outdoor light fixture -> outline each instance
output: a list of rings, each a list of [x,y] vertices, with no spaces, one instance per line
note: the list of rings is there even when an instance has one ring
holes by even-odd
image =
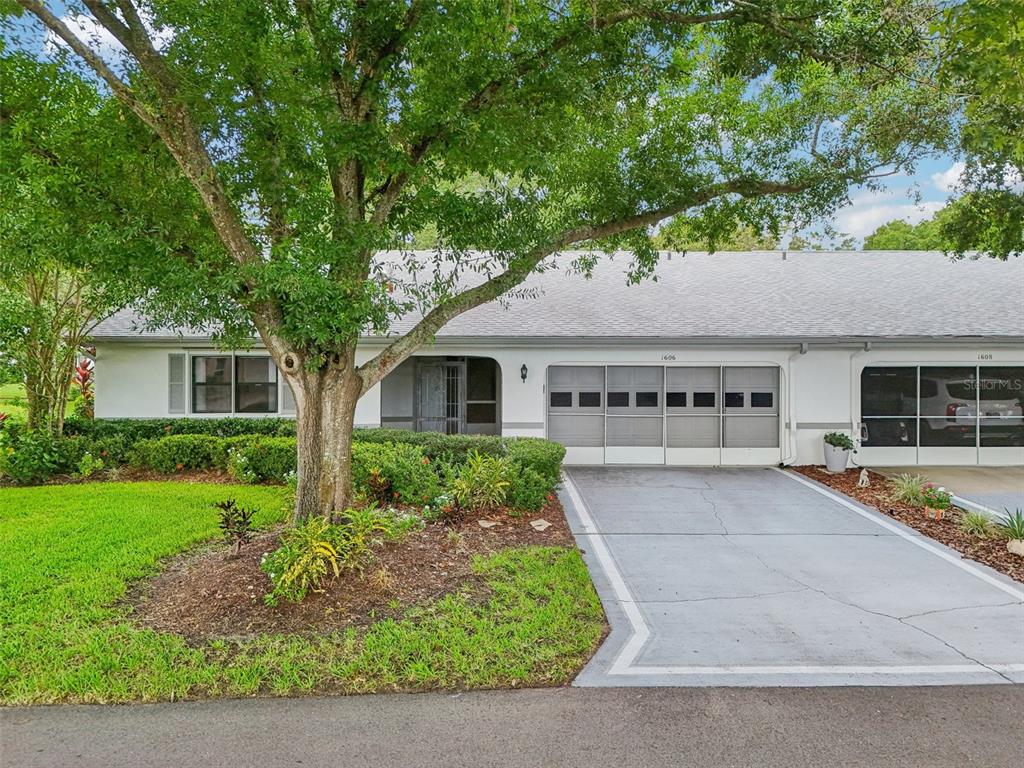
[[[524,363],[521,367],[520,372],[522,381],[525,383],[527,378],[528,370],[527,365]]]

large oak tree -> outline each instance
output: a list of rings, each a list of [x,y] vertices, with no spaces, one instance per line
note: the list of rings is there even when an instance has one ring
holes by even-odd
[[[598,251],[631,251],[631,278],[649,276],[657,261],[649,237],[655,223],[685,215],[696,238],[719,240],[741,225],[777,235],[780,224],[827,215],[844,202],[848,187],[904,167],[945,136],[949,107],[917,84],[930,66],[927,31],[934,8],[921,0],[307,0],[200,2],[181,0],[86,0],[80,5],[17,0],[28,13],[7,31],[24,47],[30,34],[50,36],[44,50],[67,65],[84,67],[162,142],[194,189],[217,244],[160,256],[143,309],[150,318],[217,330],[224,344],[237,344],[256,331],[295,393],[299,440],[298,516],[329,513],[349,503],[351,430],[356,401],[456,315],[512,291],[560,250],[579,243]],[[393,336],[371,360],[356,366],[355,349],[361,336],[386,334],[397,316],[415,317],[411,331]],[[402,249],[424,230],[436,232],[436,251],[385,262],[378,254]],[[574,264],[585,272],[592,258]]]

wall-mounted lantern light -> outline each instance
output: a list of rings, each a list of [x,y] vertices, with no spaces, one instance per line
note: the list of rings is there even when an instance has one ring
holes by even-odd
[[[524,363],[521,367],[520,372],[522,381],[525,383],[527,379],[528,371],[527,365]]]

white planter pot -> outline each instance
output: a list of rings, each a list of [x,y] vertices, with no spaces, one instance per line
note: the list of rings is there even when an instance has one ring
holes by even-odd
[[[1019,556],[1024,556],[1024,539],[1013,539],[1008,541],[1007,546],[1008,551]]]
[[[838,474],[844,472],[847,466],[850,450],[824,443],[823,443],[825,462],[827,471],[834,474]]]

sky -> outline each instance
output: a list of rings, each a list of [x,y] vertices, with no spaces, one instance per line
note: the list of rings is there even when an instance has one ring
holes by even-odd
[[[865,236],[870,234],[881,225],[893,220],[901,219],[913,224],[929,218],[951,198],[964,165],[947,155],[923,159],[911,174],[898,174],[885,179],[885,190],[874,191],[860,186],[850,191],[851,204],[837,213],[834,226],[841,232],[855,237],[859,244]]]

